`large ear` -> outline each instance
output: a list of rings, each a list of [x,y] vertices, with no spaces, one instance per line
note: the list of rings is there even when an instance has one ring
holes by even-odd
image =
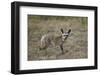
[[[61,32],[64,33],[63,29],[61,27]]]
[[[71,31],[71,29],[69,29],[68,32],[69,34]]]

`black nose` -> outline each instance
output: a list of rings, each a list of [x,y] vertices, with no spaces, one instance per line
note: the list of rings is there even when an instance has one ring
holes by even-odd
[[[69,34],[71,31],[71,29],[69,29],[68,32]]]

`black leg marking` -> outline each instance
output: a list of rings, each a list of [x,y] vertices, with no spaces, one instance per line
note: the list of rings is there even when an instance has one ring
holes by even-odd
[[[63,45],[60,45],[60,48],[62,52],[62,54],[64,54],[63,47]]]

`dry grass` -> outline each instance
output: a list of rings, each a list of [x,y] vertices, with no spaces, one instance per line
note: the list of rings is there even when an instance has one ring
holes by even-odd
[[[86,58],[88,57],[87,42],[87,17],[66,17],[66,19],[62,17],[62,19],[55,19],[54,17],[51,19],[50,20],[48,16],[46,20],[41,18],[42,19],[36,18],[39,16],[28,16],[28,60],[43,60],[60,59],[73,59]],[[64,44],[64,52],[66,53],[62,54],[61,55],[61,51],[60,48],[56,47],[48,47],[47,49],[43,50],[39,50],[39,46],[40,40],[42,36],[43,35],[48,33],[49,32],[56,33],[60,34],[60,28],[62,28],[67,31],[68,31],[69,27],[72,30],[70,35]],[[69,26],[70,25],[72,26]]]

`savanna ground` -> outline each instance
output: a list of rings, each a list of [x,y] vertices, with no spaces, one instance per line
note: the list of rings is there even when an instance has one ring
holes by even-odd
[[[86,17],[77,17],[65,16],[67,17],[63,16],[42,16],[28,15],[28,58],[29,62],[31,60],[45,60],[62,59],[74,59],[87,58],[88,56],[87,44],[88,44],[87,40],[88,34],[87,36],[88,26],[88,18]],[[70,29],[72,30],[67,40],[65,41],[64,46],[64,54],[61,54],[61,52],[60,48],[54,47],[48,47],[48,48],[43,50],[39,50],[40,41],[42,36],[45,34],[50,33],[54,33],[61,34],[60,28],[61,29],[62,27],[65,31],[69,31],[67,30]],[[46,53],[47,51],[47,55]]]

